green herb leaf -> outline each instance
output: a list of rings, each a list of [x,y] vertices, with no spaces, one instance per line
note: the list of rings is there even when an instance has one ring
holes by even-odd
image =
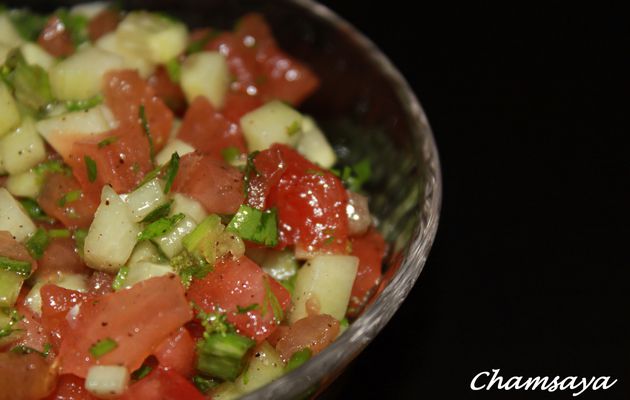
[[[142,180],[135,189],[136,189],[144,185],[150,181],[158,177],[162,171],[163,167],[159,166],[150,171],[144,176]]]
[[[43,181],[47,173],[60,173],[68,175],[72,174],[71,173],[71,169],[61,161],[57,160],[50,160],[41,163],[37,165],[32,169],[37,174],[39,179]]]
[[[75,47],[77,47],[82,44],[89,41],[88,27],[89,21],[86,16],[78,14],[72,14],[65,9],[61,9],[56,12],[57,17],[59,18],[68,33],[69,33]]]
[[[279,281],[280,284],[292,295],[293,295],[295,287],[295,283],[297,278],[297,274],[295,274],[290,277],[286,279],[282,280]]]
[[[16,49],[9,53],[5,62],[6,71],[3,74],[5,80],[13,89],[16,99],[23,105],[37,111],[53,101],[52,93],[49,81],[48,73],[41,67],[37,65],[29,65],[24,58],[20,50]]]
[[[42,228],[38,228],[34,235],[29,238],[25,244],[26,247],[32,257],[37,260],[41,259],[49,243],[49,237],[46,231]]]
[[[84,255],[83,251],[84,247],[84,242],[87,235],[88,231],[84,229],[76,229],[73,234],[76,245],[77,250],[80,256],[83,257]]]
[[[361,191],[363,185],[370,180],[372,174],[370,161],[366,158],[357,163],[352,166],[345,166],[342,171],[340,175],[341,178],[346,187],[352,191],[357,192]]]
[[[28,277],[31,273],[31,262],[25,261],[15,260],[4,256],[0,256],[0,269],[13,272],[25,277]]]
[[[170,190],[172,186],[178,171],[180,158],[177,152],[176,152],[171,155],[171,159],[166,167],[165,177],[165,181],[164,194],[167,194]]]
[[[67,193],[58,200],[57,203],[60,207],[64,207],[69,203],[79,200],[82,194],[81,190],[75,190]]]
[[[200,375],[196,375],[192,377],[192,381],[195,386],[201,393],[206,394],[213,388],[217,386],[220,383],[216,380],[211,378],[206,378]]]
[[[261,244],[272,247],[276,246],[278,239],[276,209],[262,211],[246,205],[241,205],[239,209],[227,226],[225,230],[238,234],[241,238]]]
[[[146,116],[144,104],[139,105],[139,118],[144,131],[146,136],[149,143],[150,153],[150,158],[154,166],[155,164],[155,151],[152,136],[151,136],[149,124]]]
[[[239,157],[241,153],[240,149],[234,146],[231,146],[224,148],[221,150],[221,154],[226,163],[231,164],[235,162]]]
[[[85,157],[84,155],[84,161],[86,166],[87,172],[88,181],[90,182],[94,182],[96,180],[97,176],[97,166],[95,161],[90,157],[86,155]]]
[[[307,361],[312,357],[312,352],[310,348],[306,347],[296,352],[292,355],[285,368],[285,373],[291,372],[303,364]]]
[[[172,82],[179,83],[181,78],[181,65],[177,58],[174,58],[170,60],[165,64],[165,67],[170,79]]]
[[[143,379],[145,377],[152,371],[153,367],[145,364],[139,368],[131,374],[131,378],[136,381]]]
[[[29,354],[34,353],[46,358],[50,353],[52,346],[50,343],[45,343],[43,347],[42,351],[37,350],[31,347],[23,345],[18,345],[12,348],[10,351],[14,353],[23,354]]]
[[[272,291],[268,281],[267,276],[263,276],[263,284],[265,291],[265,295],[261,312],[261,314],[264,318],[264,316],[269,307],[271,307],[274,317],[276,324],[280,324],[284,318],[284,313],[281,305],[275,294]]]
[[[184,250],[170,260],[170,264],[178,274],[184,286],[189,287],[193,278],[198,279],[203,279],[208,273],[212,271],[212,266],[202,257]]]
[[[196,317],[201,323],[205,330],[204,334],[218,334],[223,335],[235,332],[234,326],[230,324],[227,320],[227,315],[223,313],[216,313],[218,312],[208,313],[204,312],[198,305],[192,303],[192,307],[198,312]]]
[[[141,222],[145,223],[149,223],[157,221],[157,220],[168,216],[170,212],[172,206],[173,200],[161,205],[154,210],[149,213]]]
[[[237,314],[245,314],[258,308],[259,308],[259,304],[255,303],[248,306],[244,307],[237,305]]]
[[[245,167],[244,174],[244,193],[247,198],[249,190],[249,185],[252,178],[258,174],[254,161],[255,157],[259,154],[259,151],[254,151],[248,155],[247,160]]]
[[[48,231],[48,234],[49,238],[69,238],[71,237],[71,233],[69,230],[65,229],[52,229]]]
[[[28,214],[30,218],[36,221],[45,222],[51,224],[55,222],[55,219],[48,216],[44,212],[36,201],[32,199],[28,198],[20,199],[20,202]]]
[[[119,269],[119,270],[114,279],[112,285],[112,290],[117,291],[123,288],[129,272],[129,268],[128,266],[124,266]]]
[[[295,120],[292,124],[287,127],[287,133],[289,137],[291,137],[297,134],[301,131],[301,126],[300,121]]]
[[[95,358],[99,358],[108,353],[112,351],[118,347],[118,345],[116,341],[110,338],[106,338],[99,341],[90,347],[89,351],[91,355]]]
[[[164,235],[165,234],[174,228],[176,224],[180,222],[185,216],[184,214],[180,213],[169,217],[161,218],[151,223],[140,233],[138,237],[138,241],[147,240]]]
[[[204,334],[204,339],[197,344],[198,356],[197,369],[203,373],[225,380],[233,380],[237,378],[243,367],[243,359],[249,350],[255,345],[255,341],[247,337],[234,333],[228,333],[224,335],[218,334]]]
[[[25,9],[21,9],[17,10],[12,10],[7,14],[14,27],[23,39],[29,41],[36,41],[40,33],[45,27],[47,20],[46,16],[37,14]]]
[[[97,145],[98,148],[101,149],[105,147],[118,141],[118,137],[116,136],[112,136],[108,137],[99,142]]]
[[[23,330],[14,326],[24,318],[16,311],[18,310],[13,309],[8,313],[9,320],[4,326],[0,327],[0,339],[9,336],[15,332],[22,331]]]
[[[70,112],[83,111],[95,107],[103,102],[103,96],[99,94],[88,99],[84,100],[78,100],[66,101],[65,104],[66,110]]]

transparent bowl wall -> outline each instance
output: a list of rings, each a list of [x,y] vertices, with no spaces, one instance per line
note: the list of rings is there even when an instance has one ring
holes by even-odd
[[[386,280],[381,292],[342,336],[328,348],[303,366],[249,395],[245,399],[290,399],[311,397],[325,388],[370,342],[390,319],[409,292],[423,268],[437,228],[441,197],[441,182],[438,156],[431,130],[421,107],[405,80],[385,56],[366,38],[345,21],[325,7],[310,0],[276,1],[221,0],[135,1],[123,1],[125,9],[141,8],[165,11],[182,19],[192,27],[214,26],[229,29],[241,15],[252,11],[261,12],[266,16],[282,48],[311,66],[322,80],[322,87],[300,108],[317,119],[341,155],[342,162],[352,163],[370,156],[374,169],[374,181],[366,188],[371,195],[370,208],[378,217],[380,229],[393,245],[385,272]],[[7,2],[13,7],[28,7],[43,12],[51,11],[58,7],[76,4],[81,1],[31,1]]]

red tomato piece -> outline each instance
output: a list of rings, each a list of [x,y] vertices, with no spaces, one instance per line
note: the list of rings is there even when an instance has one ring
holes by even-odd
[[[143,281],[130,288],[102,296],[96,300],[83,303],[75,327],[70,326],[68,333],[73,339],[63,340],[60,350],[60,372],[71,373],[84,378],[91,365],[124,365],[131,371],[136,370],[164,339],[192,318],[192,312],[184,294],[184,289],[179,279],[174,275],[167,275]],[[90,348],[103,339],[111,339],[118,345],[115,349],[95,359],[90,352]]]
[[[222,150],[229,147],[235,147],[242,153],[246,153],[246,147],[243,135],[238,124],[229,121],[220,113],[216,111],[209,101],[205,97],[199,96],[192,103],[186,112],[185,116],[179,129],[177,137],[182,140],[190,144],[198,151],[211,156],[218,160],[223,161]]]
[[[121,400],[153,399],[168,400],[204,400],[206,399],[195,387],[190,381],[173,370],[167,370],[162,368],[158,368],[151,371],[146,377],[131,385],[128,390],[121,398]]]
[[[35,272],[38,268],[38,264],[30,255],[28,251],[24,245],[19,242],[7,231],[0,231],[0,256],[8,257],[8,258],[19,261],[26,261],[31,263],[31,273]]]
[[[53,393],[44,399],[47,400],[99,400],[89,393],[85,387],[85,383],[84,379],[68,374],[65,375],[61,375],[57,383],[57,385]]]
[[[98,271],[93,271],[88,280],[88,293],[97,296],[103,295],[109,293],[113,291],[112,287],[114,276],[104,272]]]
[[[348,199],[346,191],[338,177],[312,163],[291,148],[285,145],[276,144],[261,153],[255,158],[256,166],[265,164],[271,170],[274,165],[283,165],[284,171],[275,174],[268,171],[261,173],[263,184],[256,184],[249,190],[255,190],[252,196],[258,204],[265,191],[268,190],[265,203],[266,208],[276,207],[278,211],[279,241],[281,248],[292,245],[305,252],[312,253],[346,253],[348,245],[348,225],[346,209]],[[263,183],[267,176],[268,182]]]
[[[245,93],[234,91],[229,91],[226,96],[223,108],[221,113],[229,120],[235,123],[239,123],[241,117],[251,111],[263,105],[263,102],[260,96],[252,96]]]
[[[334,341],[338,335],[340,327],[339,322],[331,316],[326,314],[311,315],[297,321],[284,332],[286,334],[276,343],[276,349],[284,360],[288,361],[295,352],[307,347],[315,354],[319,353]]]
[[[234,214],[244,200],[243,175],[238,169],[228,166],[211,156],[195,153],[191,153],[181,157],[179,170],[173,184],[173,191],[188,195],[201,203],[208,213],[227,214]]]
[[[260,66],[256,59],[256,50],[253,45],[247,46],[241,37],[232,33],[224,32],[219,35],[206,46],[206,50],[218,51],[226,57],[229,68],[234,77],[231,88],[234,91],[245,93],[251,92],[252,95],[258,94],[257,83],[260,79]]]
[[[42,302],[41,324],[49,334],[54,351],[58,351],[61,344],[67,332],[70,328],[70,324],[76,324],[76,316],[68,316],[68,312],[74,307],[82,304],[93,297],[87,294],[72,290],[67,289],[51,284],[46,284],[40,290]]]
[[[260,153],[254,158],[253,162],[257,173],[250,175],[249,180],[247,201],[250,206],[260,209],[264,209],[267,198],[272,188],[278,184],[282,176],[286,170],[286,166],[281,149],[278,147],[273,147]]]
[[[106,34],[114,31],[117,27],[121,19],[120,13],[112,9],[109,8],[102,11],[90,20],[87,27],[88,33],[90,40],[94,42]]]
[[[89,271],[78,254],[75,249],[75,241],[70,238],[55,238],[50,240],[39,262],[39,268],[37,274],[38,277],[45,278],[59,274],[64,274],[85,273]]]
[[[194,374],[195,362],[195,343],[188,330],[183,327],[172,333],[169,337],[159,344],[154,353],[161,367],[174,370],[183,376],[189,377]]]
[[[230,259],[221,261],[215,265],[214,271],[210,273],[203,279],[193,281],[187,294],[189,300],[193,301],[207,312],[219,311],[226,312],[228,321],[236,326],[240,333],[250,337],[258,342],[265,340],[277,327],[279,322],[274,315],[272,304],[274,296],[284,313],[290,305],[290,294],[285,288],[268,275],[256,264],[247,257],[242,257],[238,260]],[[244,308],[257,303],[257,307],[246,312],[239,312],[238,307]],[[276,316],[281,320],[282,316]]]
[[[187,105],[184,93],[179,85],[172,81],[166,69],[162,66],[158,66],[156,70],[148,79],[148,83],[153,89],[155,93],[176,115],[180,116],[184,114]]]
[[[363,236],[350,238],[352,249],[351,254],[359,258],[358,272],[353,285],[348,314],[355,317],[373,294],[381,280],[381,275],[382,263],[386,248],[385,242],[382,236],[379,232],[372,228]]]
[[[29,347],[39,351],[44,351],[46,344],[51,342],[49,332],[43,328],[40,318],[32,312],[30,308],[23,301],[19,301],[16,306],[17,311],[24,318],[18,323],[18,327],[23,330],[25,334],[17,341],[16,340],[15,345]],[[51,360],[55,358],[55,353],[49,355]]]
[[[0,399],[6,400],[40,399],[45,397],[54,390],[57,376],[54,366],[51,366],[44,358],[39,355],[34,353],[26,354],[17,354],[10,352],[0,353]]]
[[[53,15],[48,20],[46,25],[40,34],[37,41],[39,45],[47,51],[47,52],[55,57],[65,57],[74,53],[75,49],[72,39],[69,33],[62,22],[58,17]]]
[[[88,196],[84,193],[76,179],[71,176],[61,173],[53,173],[47,175],[37,200],[42,209],[49,215],[60,221],[65,226],[72,229],[77,228],[87,228],[91,223],[98,204],[93,196]],[[72,192],[76,193],[80,192],[78,200],[66,201],[62,200],[67,195]]]

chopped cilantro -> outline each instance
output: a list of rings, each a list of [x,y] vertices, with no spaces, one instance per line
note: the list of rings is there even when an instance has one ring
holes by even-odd
[[[102,95],[97,95],[88,99],[82,100],[78,100],[66,101],[65,104],[66,110],[70,112],[79,111],[83,111],[94,107],[102,103],[103,99]]]
[[[170,190],[172,186],[178,171],[179,167],[179,162],[180,158],[178,153],[174,152],[171,156],[170,160],[166,167],[165,178],[164,194],[167,194]]]
[[[89,349],[90,354],[95,358],[99,358],[104,355],[116,349],[118,345],[116,341],[110,338],[105,338],[92,345]]]
[[[118,137],[116,136],[111,136],[104,139],[97,144],[97,147],[100,149],[112,144],[118,141]]]
[[[139,107],[139,118],[144,132],[147,138],[149,145],[151,162],[155,165],[155,152],[154,145],[151,133],[150,128],[146,115],[145,108],[142,103]]]
[[[250,305],[245,307],[241,307],[240,305],[237,305],[237,314],[245,314],[251,311],[255,310],[259,308],[259,305],[256,303]]]
[[[170,264],[178,274],[184,286],[188,287],[192,281],[193,278],[202,279],[212,270],[212,266],[202,257],[191,253],[186,250],[170,259]]]
[[[40,33],[45,27],[47,20],[46,16],[37,14],[25,9],[20,9],[16,10],[11,10],[8,14],[8,16],[16,30],[24,40],[31,41],[36,41]]]
[[[18,322],[22,320],[22,316],[14,309],[9,312],[9,320],[4,326],[0,326],[0,338],[8,337],[15,332],[23,331],[15,326]]]
[[[123,288],[129,272],[129,267],[125,266],[124,266],[119,269],[119,270],[114,279],[112,285],[112,290],[113,288],[115,292]]]
[[[86,16],[78,14],[72,14],[65,9],[61,9],[56,12],[56,15],[64,26],[65,30],[69,33],[74,45],[77,47],[82,44],[89,41],[88,26],[89,21]]]
[[[49,237],[46,231],[42,228],[38,228],[34,234],[28,239],[25,245],[29,253],[34,259],[39,260],[43,255],[49,243]]]
[[[300,121],[295,120],[291,125],[290,124],[287,128],[286,127],[288,136],[292,137],[293,136],[297,134],[301,131],[301,126]]]
[[[192,381],[195,386],[201,393],[206,394],[213,388],[219,384],[215,379],[209,378],[204,377],[199,375],[192,376]]]
[[[143,231],[139,233],[138,237],[138,241],[147,240],[164,235],[175,227],[185,216],[184,214],[181,213],[168,217],[161,218],[149,224]]]
[[[131,378],[136,381],[140,380],[147,376],[153,369],[150,365],[144,364],[141,367],[136,370],[131,374]]]
[[[246,205],[241,205],[239,209],[227,226],[226,230],[237,234],[242,238],[257,243],[272,247],[276,246],[278,239],[276,209],[262,211]]]
[[[70,231],[66,229],[52,229],[48,231],[48,236],[51,238],[69,238],[71,235]]]
[[[97,176],[97,166],[95,161],[90,157],[86,155],[85,157],[84,155],[84,160],[86,167],[88,180],[89,182],[93,182],[96,180]]]
[[[28,198],[20,199],[20,202],[28,214],[30,218],[36,221],[42,222],[51,223],[51,224],[55,222],[54,218],[47,216],[36,201],[32,199]]]
[[[85,239],[87,235],[88,231],[84,229],[79,229],[75,230],[73,235],[75,242],[77,250],[80,256],[83,257],[83,252]]]
[[[31,347],[23,345],[18,345],[12,348],[10,351],[14,353],[23,354],[29,354],[34,353],[39,355],[45,358],[50,354],[50,350],[52,349],[52,345],[49,343],[45,343],[43,346],[42,351],[37,350]]]
[[[82,194],[81,190],[75,190],[67,193],[59,199],[58,199],[57,203],[60,207],[64,207],[69,203],[79,200]]]
[[[370,179],[372,174],[371,169],[371,165],[369,159],[364,159],[352,166],[345,166],[339,175],[339,172],[337,174],[342,180],[348,189],[352,191],[357,192],[361,191],[362,186]]]
[[[3,78],[13,90],[15,97],[19,103],[33,110],[39,110],[53,101],[52,93],[49,80],[48,74],[40,65],[29,65],[18,48],[9,53],[4,64]]]
[[[33,171],[37,174],[39,179],[43,181],[46,174],[51,173],[61,173],[66,175],[70,175],[71,171],[69,167],[65,165],[62,161],[56,160],[50,160],[41,163],[33,167]]]
[[[293,353],[293,354],[287,363],[285,367],[285,373],[291,372],[303,364],[307,361],[312,357],[312,352],[310,348],[306,347]]]
[[[241,152],[237,147],[233,146],[229,146],[229,147],[224,148],[221,150],[221,154],[226,163],[231,164],[235,162],[238,158],[240,156]]]
[[[170,60],[164,65],[169,77],[171,81],[177,83],[180,81],[181,77],[181,65],[177,58],[174,58]]]
[[[0,269],[17,273],[19,275],[26,277],[30,276],[31,270],[31,263],[27,261],[15,260],[4,256],[0,256]]]
[[[173,201],[172,200],[168,202],[159,206],[154,210],[149,213],[141,222],[145,223],[149,223],[154,222],[162,218],[167,217],[170,212],[172,205]]]

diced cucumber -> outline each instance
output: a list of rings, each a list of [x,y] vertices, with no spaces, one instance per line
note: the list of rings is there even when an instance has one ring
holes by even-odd
[[[298,271],[294,291],[294,304],[289,315],[289,322],[292,323],[307,316],[307,302],[312,299],[318,306],[321,314],[328,314],[339,320],[344,319],[358,267],[358,258],[353,256],[337,255],[319,255],[310,260]]]
[[[100,105],[84,111],[80,111],[68,113],[39,121],[36,125],[36,129],[53,148],[60,154],[69,154],[72,146],[75,141],[83,136],[88,136],[100,134],[108,131],[116,127],[112,120],[111,112],[107,106]]]
[[[101,90],[103,83],[103,78],[106,73],[111,70],[121,69],[124,64],[122,59],[119,55],[94,47],[87,46],[57,64],[50,69],[49,75],[52,91],[55,97],[61,100],[83,100],[88,99],[98,94]]]
[[[212,400],[235,400],[243,396],[238,388],[235,383],[227,381],[222,383],[212,390]]]
[[[21,125],[17,129],[0,139],[0,157],[3,161],[4,167],[10,174],[16,174],[27,171],[31,168],[45,160],[46,156],[46,152],[43,140],[36,131],[34,122],[29,118],[23,120]]]
[[[251,248],[252,249],[247,249],[247,256],[254,260],[258,265],[262,267],[264,271],[277,280],[285,280],[295,275],[298,269],[298,264],[292,251],[287,250],[279,251],[280,250]]]
[[[110,186],[105,186],[102,191],[100,204],[97,210],[84,242],[84,254],[87,265],[95,269],[107,272],[114,272],[124,265],[134,249],[140,229],[126,205]]]
[[[0,270],[0,308],[6,308],[11,307],[15,304],[24,280],[22,277],[15,273],[10,271]]]
[[[214,107],[218,109],[222,107],[224,102],[225,96],[229,88],[230,74],[227,62],[224,56],[218,52],[211,52],[203,51],[189,56],[182,65],[181,72],[181,85],[189,104],[198,96],[204,96]]]
[[[182,220],[178,222],[172,230],[161,236],[152,239],[154,243],[156,243],[167,257],[171,258],[181,252],[184,249],[182,241],[184,237],[194,230],[197,224],[189,216],[185,216]]]
[[[251,392],[269,383],[283,375],[284,364],[278,353],[269,343],[265,341],[259,345],[253,350],[246,370],[239,376],[235,382],[237,390],[243,395]]]
[[[115,32],[111,32],[98,39],[94,46],[118,55],[123,59],[124,68],[137,70],[140,75],[144,78],[149,77],[155,69],[155,64],[140,56],[132,51],[125,48],[124,43],[120,44],[117,36]]]
[[[184,195],[177,193],[173,194],[173,202],[171,211],[173,215],[174,214],[182,213],[190,217],[196,223],[200,223],[208,215],[203,206],[197,201]]]
[[[309,117],[304,117],[302,124],[302,133],[296,145],[296,150],[309,160],[326,169],[331,168],[336,162],[336,155],[323,132],[318,127],[313,119]]]
[[[25,197],[36,198],[40,191],[42,183],[42,181],[38,175],[32,169],[25,172],[9,176],[5,184],[7,189],[13,196],[20,197]]]
[[[73,15],[78,15],[86,17],[88,19],[92,19],[100,13],[105,10],[110,6],[110,2],[95,1],[97,2],[92,2],[80,4],[73,6],[69,12]]]
[[[130,376],[129,372],[126,367],[114,365],[94,365],[89,368],[85,381],[85,387],[90,393],[99,398],[110,398],[122,395],[126,390],[129,382]]]
[[[170,161],[171,157],[173,153],[177,152],[180,157],[184,155],[195,151],[195,148],[188,144],[178,139],[170,140],[167,145],[156,155],[156,161],[158,165],[163,165]]]
[[[5,188],[0,188],[0,231],[8,231],[17,240],[21,242],[36,231],[36,227],[35,225],[21,205]]]
[[[15,28],[13,24],[6,13],[0,13],[0,42],[11,47],[17,47],[23,43],[24,41]]]
[[[244,115],[240,121],[240,125],[245,137],[249,151],[260,151],[268,148],[275,143],[280,143],[294,146],[297,142],[301,134],[303,117],[299,112],[282,102],[278,101],[272,101]]]
[[[135,222],[139,222],[158,207],[166,203],[167,199],[164,193],[164,189],[160,179],[155,178],[127,195],[125,201]]]
[[[129,13],[118,26],[116,33],[118,43],[123,46],[127,51],[137,55],[153,63],[158,63],[163,64],[183,53],[187,46],[188,36],[187,28],[184,24],[177,22],[158,14],[142,11],[135,11]]]
[[[40,46],[35,43],[31,42],[25,42],[20,48],[20,50],[25,59],[28,64],[33,65],[37,65],[41,67],[47,71],[53,66],[55,62],[55,58],[48,53]]]
[[[155,277],[166,275],[175,272],[171,266],[167,264],[158,264],[147,261],[141,261],[129,266],[129,271],[124,282],[124,287],[130,287],[139,282]]]
[[[6,86],[4,82],[0,81],[0,138],[18,126],[21,120],[19,111],[16,103],[11,93],[10,89]]]
[[[127,265],[131,266],[137,263],[142,262],[157,262],[160,258],[156,245],[148,241],[140,241],[135,247],[128,261]]]
[[[14,48],[1,42],[0,43],[0,65],[4,64],[9,53],[9,52]]]

